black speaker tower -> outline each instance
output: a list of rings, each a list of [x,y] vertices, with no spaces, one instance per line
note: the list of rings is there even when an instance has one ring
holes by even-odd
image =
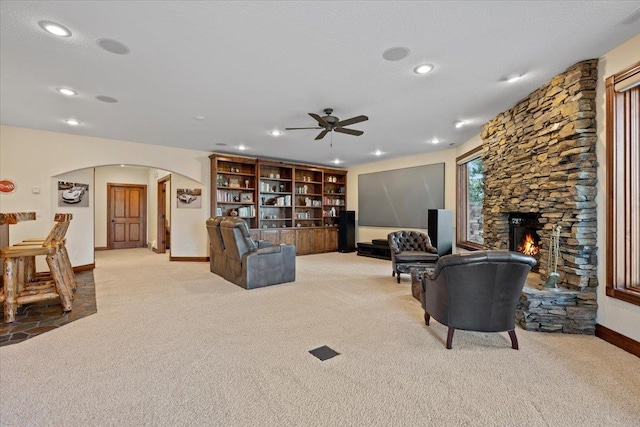
[[[452,253],[453,239],[453,214],[451,210],[441,209],[428,209],[427,228],[427,232],[431,240],[432,245],[437,248],[439,256],[447,255]]]
[[[355,211],[346,211],[344,210],[339,212],[339,224],[338,247],[338,251],[344,253],[356,251],[355,238]]]

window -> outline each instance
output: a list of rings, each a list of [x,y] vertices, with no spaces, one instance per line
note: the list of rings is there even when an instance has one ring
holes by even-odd
[[[484,195],[483,184],[484,178],[482,154],[482,146],[477,148],[457,158],[457,246],[471,250],[482,249],[484,241],[483,236],[483,205]]]
[[[606,131],[607,191],[606,195],[607,205],[607,235],[606,256],[607,261],[606,294],[611,296],[640,306],[640,61],[629,68],[608,78],[606,82]]]

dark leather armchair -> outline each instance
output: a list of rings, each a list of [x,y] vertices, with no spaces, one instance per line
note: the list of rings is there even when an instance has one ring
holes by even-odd
[[[246,222],[242,219],[231,217],[224,217],[219,226],[223,244],[226,265],[223,274],[224,278],[246,289],[254,288],[295,281],[296,252],[294,245],[276,245],[261,247],[250,236]]]
[[[397,267],[401,264],[434,263],[438,260],[438,252],[436,248],[432,246],[429,236],[425,233],[414,231],[407,231],[406,230],[393,232],[388,234],[388,241],[391,253],[392,267],[392,277],[397,275],[397,282],[400,283],[400,272],[409,273],[408,271],[402,271]]]
[[[536,262],[533,257],[516,252],[502,251],[479,251],[470,253],[443,256],[438,261],[433,272],[423,273],[422,280],[421,302],[425,312],[425,323],[429,325],[430,316],[434,318],[440,323],[448,327],[446,348],[451,350],[454,330],[458,329],[485,332],[497,332],[508,331],[513,349],[519,349],[515,329],[515,312],[527,275]]]

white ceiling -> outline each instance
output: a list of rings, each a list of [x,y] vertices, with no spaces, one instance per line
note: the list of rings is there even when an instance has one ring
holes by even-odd
[[[1,124],[200,150],[236,152],[241,143],[250,148],[243,154],[326,164],[339,157],[347,166],[449,148],[461,144],[479,132],[481,125],[578,61],[599,57],[640,32],[639,10],[640,1],[455,1],[440,2],[360,1],[260,1],[1,1],[0,6],[0,112]],[[316,125],[307,112],[320,113],[327,107],[334,107],[334,115],[344,119],[363,114],[370,120],[350,127],[364,131],[363,136],[336,134],[314,142],[317,130],[288,131],[277,139],[269,135],[269,130]],[[72,38],[59,38],[44,32],[37,24],[42,20],[54,21],[72,30]],[[131,48],[128,55],[117,55],[101,49],[95,41],[104,37],[116,40]],[[410,48],[410,55],[401,61],[384,61],[382,52],[397,45]],[[433,63],[436,69],[428,75],[417,75],[411,70],[420,63]],[[510,84],[499,79],[512,72],[526,73],[523,79]],[[66,98],[53,89],[64,86],[77,90],[80,95]],[[116,105],[95,100],[97,94],[118,98]],[[70,117],[82,121],[82,126],[70,127],[63,122]],[[471,123],[458,130],[452,124],[461,118]],[[445,140],[437,145],[426,142],[435,137]],[[377,149],[385,153],[380,159],[371,154]]]

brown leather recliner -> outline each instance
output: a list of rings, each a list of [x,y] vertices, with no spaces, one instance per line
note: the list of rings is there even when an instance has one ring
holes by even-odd
[[[400,283],[400,276],[401,270],[397,267],[401,264],[434,263],[438,260],[438,252],[436,248],[432,246],[429,236],[423,232],[402,230],[394,232],[388,234],[388,241],[391,253],[392,267],[392,277],[397,275],[397,282]],[[409,271],[403,271],[405,274]]]
[[[502,251],[478,251],[476,252],[443,256],[438,261],[433,272],[425,272],[422,277],[422,291],[420,297],[425,313],[425,323],[429,325],[430,316],[434,318],[440,323],[448,327],[446,348],[451,350],[454,330],[459,329],[484,332],[497,332],[508,331],[513,349],[519,349],[515,329],[515,312],[527,275],[536,262],[533,257],[516,252]]]
[[[219,226],[224,247],[225,267],[222,277],[246,289],[255,288],[295,281],[296,253],[295,246],[283,244],[261,247],[250,237],[248,227],[245,221],[239,218],[229,217],[224,217]]]

